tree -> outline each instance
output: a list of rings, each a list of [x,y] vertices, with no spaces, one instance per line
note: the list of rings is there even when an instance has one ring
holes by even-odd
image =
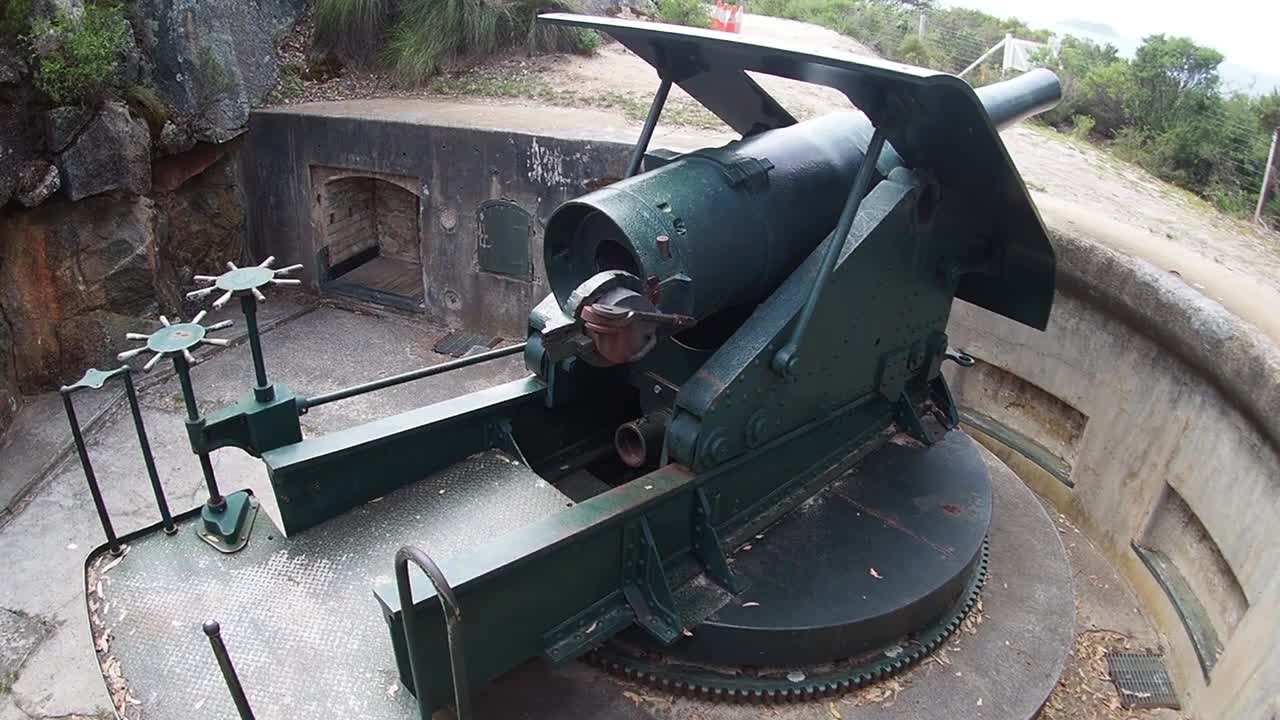
[[[1162,34],[1147,37],[1137,51],[1131,67],[1135,91],[1131,99],[1130,112],[1140,128],[1158,131],[1165,130],[1177,121],[1179,115],[1193,109],[1203,110],[1206,103],[1211,104],[1218,96],[1220,82],[1218,68],[1224,58],[1218,51],[1197,44],[1185,37],[1168,37]]]

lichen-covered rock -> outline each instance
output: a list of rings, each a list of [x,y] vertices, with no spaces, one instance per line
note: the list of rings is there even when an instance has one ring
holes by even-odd
[[[171,155],[183,153],[193,148],[196,141],[188,129],[181,127],[170,121],[164,124],[159,135],[158,144],[158,149],[162,155]]]
[[[69,343],[64,353],[65,330],[60,338],[60,328],[74,318],[98,311],[135,317],[155,310],[154,283],[157,215],[153,201],[144,197],[130,198],[98,196],[74,203],[50,203],[30,212],[10,214],[0,232],[0,306],[13,334],[15,371],[19,386],[25,392],[38,391],[74,378],[79,372],[62,374],[66,368],[82,368],[103,360],[75,357],[77,345]]]
[[[79,135],[94,118],[94,113],[89,109],[79,105],[60,107],[47,111],[45,115],[45,136],[49,152],[58,153],[64,151]]]
[[[25,61],[17,52],[10,48],[0,47],[0,84],[13,85],[21,83],[27,72],[27,67]]]
[[[73,201],[114,190],[123,190],[133,194],[143,194],[150,189],[151,170],[150,135],[145,122],[132,116],[126,106],[117,102],[109,102],[104,104],[93,119],[80,133],[73,143],[59,155],[58,162],[67,196]]]
[[[33,208],[41,204],[56,192],[61,186],[60,175],[57,168],[45,160],[38,159],[28,163],[24,170],[19,174],[16,185],[15,196],[19,203],[28,208]]]
[[[220,144],[243,132],[251,107],[262,103],[278,82],[278,69],[275,51],[276,39],[295,22],[305,8],[307,0],[259,0],[250,4],[239,0],[136,0],[134,16],[149,19],[134,31],[154,64],[152,78],[159,91],[178,112],[192,117],[196,139]]]

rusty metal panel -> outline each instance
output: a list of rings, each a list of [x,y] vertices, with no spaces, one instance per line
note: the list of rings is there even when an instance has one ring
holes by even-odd
[[[531,236],[531,215],[517,204],[509,200],[500,199],[486,201],[479,206],[477,217],[477,260],[480,271],[502,274],[524,279],[532,279]]]

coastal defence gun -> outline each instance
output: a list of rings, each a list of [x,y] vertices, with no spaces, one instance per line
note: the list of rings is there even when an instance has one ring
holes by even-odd
[[[661,81],[624,179],[559,206],[545,221],[544,270],[553,293],[530,311],[527,341],[333,392],[308,397],[268,381],[254,316],[264,287],[290,282],[270,266],[232,267],[193,295],[239,298],[248,323],[256,386],[238,404],[202,417],[193,396],[189,350],[208,339],[199,318],[136,337],[175,364],[189,412],[188,433],[209,485],[209,503],[171,519],[158,483],[164,526],[129,535],[130,557],[110,560],[120,546],[98,501],[110,547],[89,559],[90,582],[111,566],[110,596],[145,632],[113,632],[129,686],[164,694],[174,654],[193,644],[190,619],[215,617],[244,635],[266,636],[236,674],[216,623],[205,626],[240,716],[318,717],[409,717],[452,705],[459,718],[471,715],[472,694],[537,657],[557,664],[583,657],[610,672],[673,692],[720,700],[803,701],[844,692],[911,665],[945,640],[974,605],[985,579],[993,485],[977,446],[962,432],[941,364],[974,362],[948,346],[945,326],[955,298],[1044,330],[1054,293],[1054,257],[1043,226],[997,130],[1057,103],[1058,79],[1042,69],[975,91],[956,77],[873,59],[765,46],[720,33],[554,13],[541,22],[590,27],[615,38],[654,67]],[[324,436],[303,439],[299,416],[321,405],[520,353],[530,374],[522,379]],[[647,148],[672,86],[677,85],[743,136],[724,146],[677,154]],[[222,495],[207,453],[238,446],[266,463],[283,531],[249,543],[258,501],[245,491]],[[836,88],[858,108],[799,123],[748,74],[776,75]],[[413,696],[391,692],[370,666],[390,666]],[[92,373],[64,394],[100,385],[113,374]],[[185,523],[207,544],[168,538]],[[300,622],[281,616],[290,607],[309,616]]]

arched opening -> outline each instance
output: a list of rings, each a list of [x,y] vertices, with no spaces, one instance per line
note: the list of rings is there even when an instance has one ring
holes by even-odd
[[[419,226],[420,202],[418,196],[398,183],[372,176],[340,176],[324,181],[318,197],[319,255],[323,290],[410,309],[420,309],[425,299]]]

